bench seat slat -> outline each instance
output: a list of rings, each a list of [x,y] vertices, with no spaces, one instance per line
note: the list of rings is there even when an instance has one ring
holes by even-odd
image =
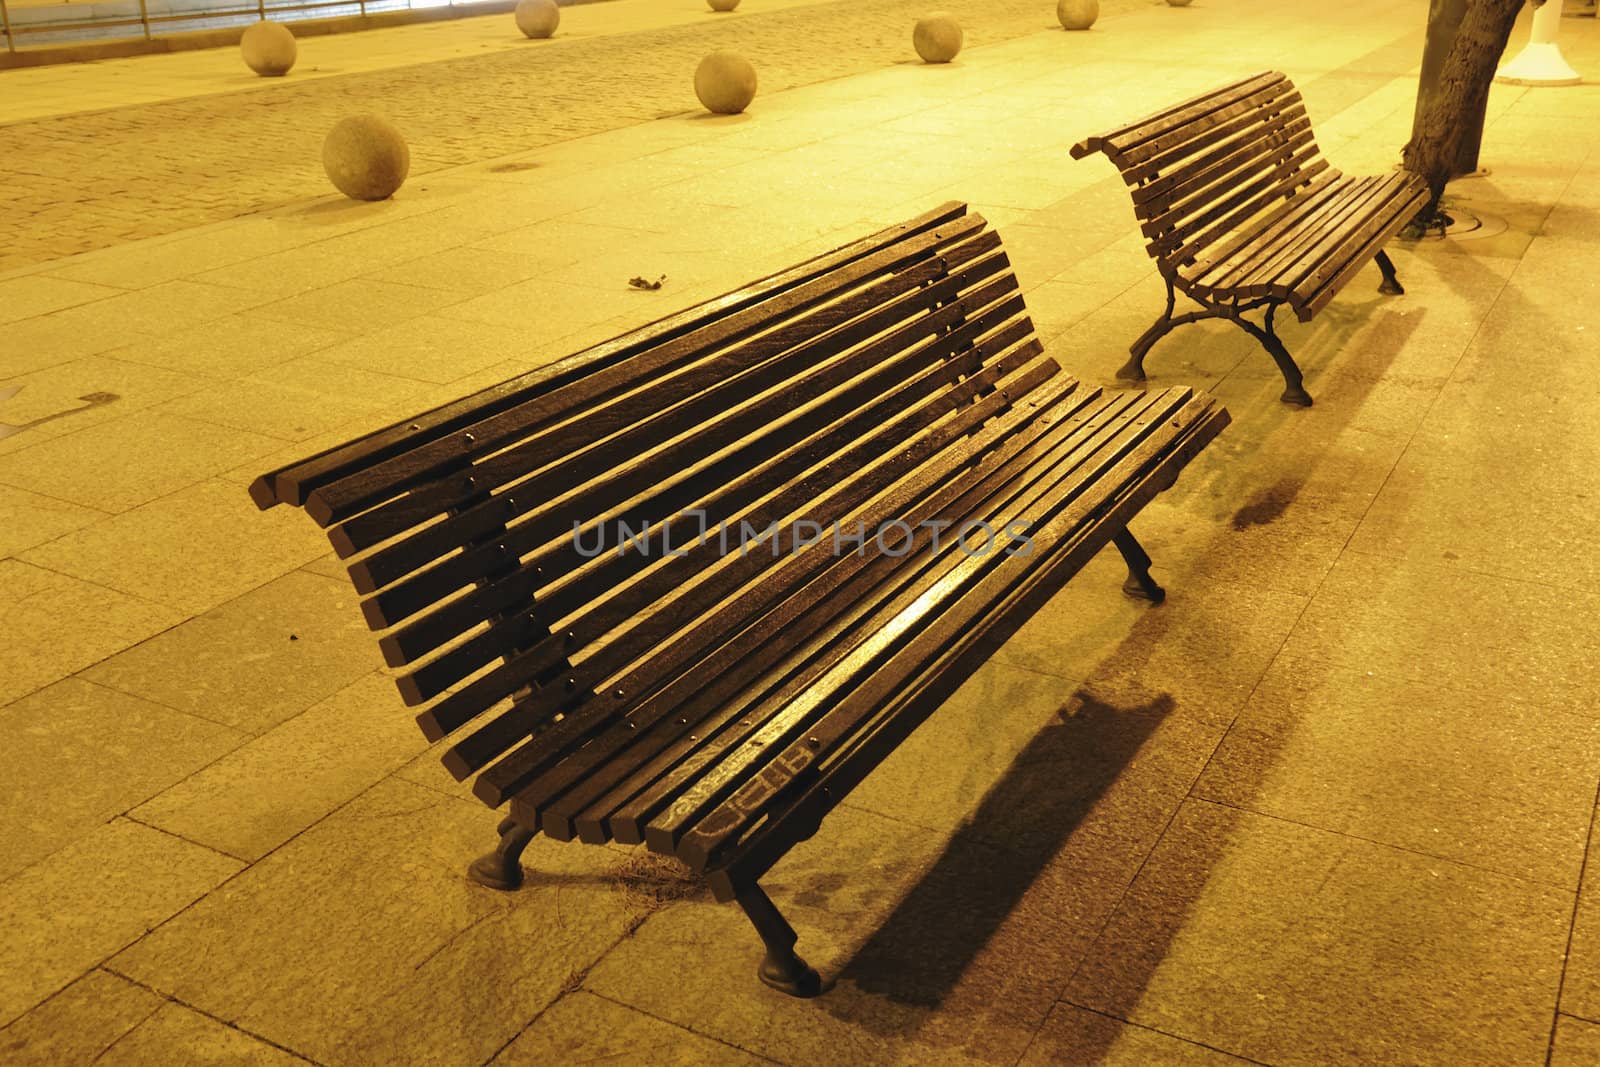
[[[1179,273],[1193,287],[1225,288],[1228,282],[1271,253],[1275,243],[1282,235],[1299,225],[1332,198],[1347,195],[1351,186],[1360,183],[1360,178],[1342,175],[1330,176],[1326,173],[1299,194],[1237,229],[1225,239],[1211,245],[1181,267]]]
[[[725,757],[647,828],[645,841],[658,851],[671,851],[696,870],[704,870],[723,847],[762,816],[775,799],[847,744],[878,707],[908,681],[958,633],[976,631],[987,606],[1033,566],[1033,561],[993,554],[957,556],[949,568],[930,568],[928,583],[917,582],[884,608],[895,614],[871,632],[733,754]],[[1054,506],[1040,514],[1035,551],[1047,556],[1105,502],[1088,487],[1125,483],[1160,455],[1165,438],[1174,428],[1167,424],[1190,397],[1180,392],[1158,395],[1144,416],[1150,421],[1116,424],[1112,436],[1061,475],[1062,481],[1039,491],[1031,507]]]
[[[703,738],[722,723],[701,724],[710,707],[699,707],[691,714],[679,715],[670,702],[657,706],[649,717],[632,716],[645,734],[613,727],[603,740],[570,755],[555,770],[516,792],[525,809],[538,811],[541,827],[556,837],[570,836],[575,824],[587,841],[605,838],[604,822],[616,806],[674,766],[696,743],[695,730]],[[853,611],[884,577],[893,573],[904,550],[890,556],[877,540],[869,539],[863,550],[824,560],[823,574],[672,683],[692,691],[697,674],[706,671],[725,677],[729,668],[717,663],[733,648],[743,659],[737,671],[745,683],[774,669],[771,664],[792,653],[841,612]],[[938,519],[956,530],[1012,474],[1017,457],[1031,453],[1051,429],[1046,421],[1035,417],[1021,430],[986,452],[972,469],[950,478],[900,518],[914,531],[915,553],[925,549],[924,521]],[[1057,423],[1080,435],[1105,409],[1132,402],[1126,395],[1108,398],[1068,380],[1059,388],[1069,395],[1052,410]],[[724,688],[714,695],[712,707],[727,705],[732,694]],[[484,775],[498,781],[507,758]],[[618,750],[631,746],[631,758],[618,759]],[[654,761],[643,774],[631,774],[645,761]],[[622,793],[608,801],[598,798],[620,788]],[[540,747],[538,737],[528,747]],[[698,693],[690,703],[700,704]]]
[[[1295,305],[1297,317],[1302,321],[1308,321],[1329,302],[1354,274],[1366,265],[1366,261],[1377,253],[1393,231],[1412,217],[1425,205],[1430,195],[1427,185],[1423,184],[1404,195],[1391,197],[1383,214],[1372,218],[1358,236],[1358,241],[1351,241],[1346,262],[1338,271],[1313,288],[1310,283],[1303,284],[1300,302]]]
[[[1191,281],[1192,291],[1198,293],[1239,293],[1247,296],[1247,288],[1254,279],[1271,279],[1285,262],[1297,256],[1339,219],[1372,195],[1378,180],[1367,176],[1330,183],[1330,188],[1296,199],[1306,201],[1306,210],[1296,213],[1291,222],[1263,230],[1228,262],[1219,265],[1223,270],[1205,283]]]
[[[1286,242],[1280,254],[1252,271],[1238,288],[1247,296],[1279,295],[1286,299],[1298,299],[1298,284],[1331,255],[1335,255],[1386,200],[1386,184],[1382,178],[1370,178],[1365,181],[1355,195],[1344,198],[1342,202],[1322,215],[1319,226],[1297,235],[1294,241]]]
[[[1157,237],[1150,245],[1177,262],[1185,261],[1217,240],[1224,238],[1235,227],[1268,209],[1279,199],[1294,195],[1296,191],[1312,183],[1316,176],[1329,167],[1326,161],[1315,155],[1302,157],[1298,152],[1296,157],[1269,172],[1267,176],[1236,191],[1187,224],[1183,231]]]
[[[692,791],[721,788],[706,785],[706,775],[718,773],[731,752],[749,751],[750,740],[837,664],[861,635],[872,633],[899,611],[894,598],[905,599],[904,588],[952,566],[949,552],[935,558],[928,551],[928,538],[921,536],[908,556],[918,562],[915,569],[890,572],[887,591],[864,597],[853,615],[830,621],[811,646],[790,661],[776,664],[765,682],[752,686],[748,697],[730,702],[727,711],[699,729],[697,740],[680,729],[669,751],[623,787],[606,802],[616,804],[616,809],[602,816],[611,835],[624,844],[644,840],[647,822],[655,826],[658,845],[671,817],[663,822],[663,812],[695,807]],[[1063,420],[1028,448],[1029,455],[1042,448],[1059,455],[1064,439],[1067,449],[1093,442],[1097,433],[1132,409],[1147,407],[1152,401],[1146,396],[1113,395],[1105,397],[1077,418]],[[979,502],[1001,529],[1023,509],[996,514],[995,504],[987,499]],[[1014,461],[996,472],[998,483],[1008,486],[1020,471]]]
[[[1110,500],[1098,523],[1082,527],[1060,542],[1055,555],[991,602],[983,622],[963,632],[947,629],[943,643],[927,642],[938,649],[931,663],[858,732],[858,739],[810,780],[768,805],[764,820],[736,844],[737,851],[710,860],[709,878],[718,900],[730,900],[738,887],[764,875],[796,839],[802,839],[929,715],[953,694],[993,650],[1019,630],[1049,598],[1110,540],[1110,536],[1175,479],[1179,470],[1227,425],[1227,412],[1199,400],[1195,417],[1186,419],[1181,433],[1168,441],[1168,453]]]

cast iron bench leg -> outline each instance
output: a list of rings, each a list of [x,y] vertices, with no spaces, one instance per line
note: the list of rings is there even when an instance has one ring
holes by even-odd
[[[1122,588],[1125,594],[1132,598],[1146,600],[1158,605],[1165,599],[1165,591],[1152,578],[1149,571],[1151,559],[1131,533],[1126,528],[1113,535],[1113,541],[1127,563],[1129,575]]]
[[[475,860],[468,868],[468,876],[474,881],[489,888],[508,891],[519,888],[523,880],[523,872],[520,862],[521,855],[534,836],[534,832],[524,828],[513,819],[508,817],[500,822],[497,828],[500,839],[495,849]]]
[[[1146,380],[1143,363],[1148,353],[1155,343],[1178,326],[1225,315],[1223,311],[1204,305],[1201,310],[1174,315],[1176,296],[1172,278],[1163,276],[1167,286],[1167,307],[1157,319],[1129,348],[1130,359],[1117,373],[1118,379],[1134,382],[1142,382]]]
[[[1314,402],[1303,386],[1302,372],[1275,333],[1273,321],[1275,313],[1280,304],[1275,303],[1268,305],[1263,327],[1258,327],[1237,314],[1229,317],[1257,339],[1276,363],[1284,379],[1286,387],[1280,398],[1281,402],[1302,407],[1309,407]]]
[[[1138,382],[1146,380],[1143,364],[1144,358],[1156,341],[1174,328],[1173,313],[1175,309],[1175,291],[1170,277],[1164,277],[1167,289],[1165,310],[1157,319],[1130,347],[1130,359],[1117,373],[1117,378]]]
[[[735,898],[762,939],[766,949],[765,956],[758,970],[758,978],[767,985],[791,996],[810,998],[822,993],[821,981],[817,972],[806,964],[794,951],[797,935],[762,889],[753,882],[749,887],[737,893]]]
[[[1374,258],[1383,276],[1383,280],[1379,287],[1379,292],[1388,295],[1401,295],[1405,291],[1398,281],[1392,262],[1384,250],[1379,250]]]

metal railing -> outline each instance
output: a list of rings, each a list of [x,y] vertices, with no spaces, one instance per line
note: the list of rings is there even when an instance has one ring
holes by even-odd
[[[263,19],[293,21],[429,8],[474,6],[487,0],[291,0],[277,3],[261,0],[243,4],[226,0],[137,0],[137,11],[130,0],[96,3],[34,5],[0,0],[0,36],[4,36],[7,53],[15,53],[31,46],[51,47],[60,45],[142,39],[146,41],[192,30],[242,27]],[[73,14],[71,8],[88,9],[86,16]]]

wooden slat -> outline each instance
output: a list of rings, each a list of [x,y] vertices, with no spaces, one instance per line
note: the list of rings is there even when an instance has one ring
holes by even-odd
[[[1059,433],[1044,419],[1030,416],[1024,428],[985,450],[977,465],[957,476],[948,471],[937,490],[898,517],[915,532],[910,547],[889,556],[874,539],[861,551],[825,560],[821,576],[751,624],[749,628],[674,683],[686,695],[704,681],[715,677],[706,694],[696,693],[692,700],[675,693],[647,718],[630,717],[629,730],[612,729],[596,753],[587,747],[567,759],[557,771],[517,791],[525,811],[539,811],[540,826],[557,837],[570,836],[576,822],[589,840],[605,839],[605,824],[613,809],[654,783],[732,719],[741,716],[744,701],[730,701],[732,694],[719,680],[727,675],[741,678],[741,688],[763,674],[782,677],[788,670],[778,665],[790,659],[798,666],[812,657],[820,630],[855,627],[855,616],[869,609],[880,583],[903,568],[904,556],[923,552],[929,537],[922,523],[936,518],[957,525],[1014,475],[1015,464],[1034,451],[1048,434]],[[1050,410],[1058,425],[1076,426],[1107,407],[1127,403],[1127,393],[1109,400],[1069,381],[1057,390],[1064,399],[1042,398],[1040,410]],[[632,758],[617,759],[622,748],[631,748]],[[636,811],[631,824],[636,832],[639,815]]]
[[[585,412],[582,418],[530,427],[526,439],[473,465],[469,470],[422,486],[348,520],[329,531],[336,549],[345,556],[403,533],[471,498],[502,489],[525,503],[521,510],[507,510],[493,500],[385,548],[351,569],[358,588],[368,592],[477,536],[484,524],[510,521],[533,503],[557,497],[589,479],[585,474],[610,469],[618,455],[641,454],[688,425],[700,425],[718,410],[756,393],[803,361],[819,359],[826,349],[849,347],[902,319],[914,317],[1008,266],[995,231],[989,231],[845,297],[778,324],[763,333],[662,376],[651,378],[640,388]]]
[[[1205,288],[1196,284],[1192,291],[1199,293],[1211,291],[1231,295],[1244,295],[1243,287],[1255,279],[1270,278],[1274,270],[1286,260],[1295,257],[1327,227],[1348,212],[1352,203],[1358,202],[1371,192],[1375,179],[1356,178],[1340,183],[1334,195],[1313,195],[1296,197],[1296,201],[1305,201],[1306,210],[1295,213],[1292,224],[1270,227],[1260,233],[1232,259],[1226,271],[1216,272]]]
[[[1305,188],[1273,210],[1263,213],[1203,250],[1180,273],[1190,287],[1199,293],[1222,287],[1226,280],[1270,252],[1274,242],[1292,231],[1305,218],[1331,199],[1345,194],[1358,179],[1342,176],[1327,178]]]
[[[1419,188],[1409,190],[1409,195],[1397,196],[1391,203],[1392,210],[1386,218],[1375,218],[1363,242],[1339,271],[1309,293],[1295,309],[1297,317],[1302,321],[1307,321],[1330,301],[1384,244],[1403,228],[1428,200],[1431,195],[1426,185],[1418,179]]]
[[[674,639],[664,660],[653,655],[605,686],[650,695],[628,710],[626,728],[614,727],[603,738],[569,754],[563,747],[571,739],[554,736],[567,722],[533,739],[480,775],[474,791],[495,804],[517,792],[525,805],[537,811],[582,783],[587,794],[571,800],[567,824],[583,806],[627,775],[618,756],[627,748],[637,747],[636,767],[678,733],[687,732],[739,690],[805,641],[816,627],[852,600],[834,595],[854,587],[871,589],[858,578],[898,568],[900,561],[871,538],[860,552],[812,555],[816,573],[721,644],[711,646]],[[979,456],[958,483],[936,481],[936,472],[922,472],[919,481],[936,484],[934,490],[898,515],[912,527],[940,515],[963,514],[962,504],[982,491],[1011,458],[1046,430],[1036,418],[1015,429],[1028,415],[1015,408],[1006,420],[993,422],[965,447]],[[1061,376],[1040,391],[1069,396],[1061,410],[1073,412],[1092,402],[1097,393]],[[596,723],[592,715],[577,725],[579,731],[590,731]],[[683,671],[662,689],[654,687],[679,668]],[[669,719],[677,720],[681,731],[666,725]],[[568,718],[576,720],[585,716],[581,710]]]
[[[1302,99],[1291,83],[1285,81],[1195,120],[1190,124],[1124,152],[1107,153],[1128,185],[1143,184],[1188,159],[1232,138],[1241,122],[1248,126],[1303,107]]]
[[[957,556],[948,570],[928,574],[929,582],[914,582],[884,609],[894,614],[875,626],[824,674],[731,750],[647,826],[646,840],[655,851],[673,852],[700,871],[723,844],[760,816],[767,804],[848,740],[865,719],[953,635],[963,632],[997,593],[1026,573],[1033,562],[993,553]],[[1088,451],[1041,475],[1018,512],[1034,517],[1036,551],[1048,552],[1099,507],[1105,486],[1125,483],[1161,455],[1171,420],[1189,398],[1186,392],[1152,396],[1143,418],[1121,423]]]
[[[430,736],[442,736],[481,711],[490,703],[509,695],[528,672],[558,660],[566,643],[582,647],[653,605],[644,617],[652,622],[663,614],[657,600],[680,583],[710,551],[702,545],[685,556],[666,560],[623,592],[564,625],[567,634],[511,658],[506,663],[441,700],[418,719],[433,721]],[[816,484],[832,486],[814,500],[810,485],[802,481],[788,491],[796,499],[780,504],[752,524],[764,528],[769,518],[785,517],[796,505],[808,503],[817,515],[844,515],[893,483],[898,468],[919,466],[1009,404],[1008,396],[1024,396],[1058,370],[1052,361],[1033,364],[1003,384],[1003,389],[959,408],[879,462],[863,462],[873,451],[870,445],[849,450],[836,465],[840,470],[816,479]],[[445,766],[460,779],[476,772],[526,735],[534,723],[514,710],[456,742],[444,757]],[[669,616],[674,622],[708,608],[704,598],[709,587],[736,588],[752,578],[769,563],[760,554],[750,553],[716,560],[715,583],[701,582],[668,603],[680,612]],[[852,477],[840,478],[844,471],[855,469]]]
[[[1205,114],[1287,78],[1279,72],[1263,72],[1222,87],[1216,88],[1101,134],[1087,138],[1069,149],[1073,158],[1080,159],[1096,151],[1127,146],[1157,134],[1168,127],[1193,121],[1196,116]]]
[[[1296,189],[1309,183],[1328,164],[1315,153],[1315,146],[1298,151],[1286,162],[1266,172],[1259,178],[1232,191],[1227,197],[1220,199],[1195,216],[1187,218],[1166,233],[1153,234],[1149,245],[1177,262],[1182,262],[1263,210],[1268,209],[1276,199],[1292,195]]]
[[[1251,222],[1264,212],[1269,211],[1276,200],[1293,196],[1301,189],[1314,183],[1318,175],[1329,168],[1324,158],[1315,157],[1297,171],[1291,172],[1267,188],[1239,197],[1237,205],[1176,247],[1165,253],[1170,262],[1183,263],[1216,240],[1222,239],[1235,228]]]
[[[870,303],[828,316],[831,327],[808,317],[800,341],[787,327],[723,352],[705,363],[620,401],[584,420],[581,429],[564,424],[475,465],[470,473],[481,490],[505,488],[494,497],[384,547],[349,567],[358,591],[373,592],[472,541],[496,525],[514,523],[582,485],[588,510],[600,512],[631,497],[641,487],[671,476],[729,441],[743,439],[769,418],[751,401],[787,381],[794,390],[827,391],[853,371],[851,361],[832,358],[892,328],[895,334],[876,341],[853,360],[870,360],[874,353],[909,346],[941,328],[948,328],[973,299],[968,292],[1009,267],[1004,253],[992,251],[974,262],[958,260],[956,273],[941,279],[937,262],[907,271],[893,298],[883,291]],[[460,503],[461,479],[452,477],[350,520],[346,527],[382,514],[381,525],[365,527],[361,536],[394,534]],[[641,455],[649,458],[633,470],[635,485],[604,474]],[[656,449],[691,430],[688,448]],[[998,240],[971,242],[993,249]]]
[[[710,503],[723,515],[748,506],[763,492],[761,485],[793,476],[824,455],[830,455],[847,446],[849,426],[836,424],[841,414],[862,402],[858,393],[881,393],[862,410],[861,419],[888,421],[895,411],[914,409],[965,377],[968,390],[981,390],[1017,368],[1028,358],[1024,353],[1002,351],[1032,331],[1024,320],[1006,324],[996,333],[983,336],[984,349],[971,349],[880,389],[876,377],[868,377],[830,402],[799,411],[795,416],[802,434],[813,434],[801,449],[775,453],[760,440],[696,474],[687,485],[722,487]],[[530,599],[545,581],[540,568],[560,569],[548,554],[530,558],[518,572],[446,605],[381,639],[386,659],[395,666],[416,658],[498,611]],[[991,346],[1002,354],[985,365],[982,351]],[[938,409],[924,406],[919,421],[933,419]],[[571,603],[575,593],[570,590],[563,599]]]
[[[1162,173],[1159,178],[1130,190],[1136,206],[1136,214],[1141,220],[1155,217],[1186,198],[1228,176],[1273,162],[1314,141],[1308,118],[1302,114],[1297,117],[1288,117],[1266,124],[1253,124],[1243,134],[1189,161],[1176,171]]]
[[[1321,218],[1315,228],[1307,227],[1307,232],[1276,259],[1264,265],[1238,289],[1247,296],[1295,296],[1300,282],[1315,272],[1361,231],[1385,200],[1383,179],[1373,179],[1355,196],[1348,198],[1334,211]]]
[[[1310,123],[1303,106],[1297,102],[1280,111],[1248,112],[1213,130],[1214,144],[1202,149],[1192,145],[1181,145],[1169,153],[1150,161],[1144,177],[1128,191],[1136,206],[1145,205],[1159,198],[1167,198],[1181,187],[1193,181],[1200,172],[1210,169],[1230,156],[1250,147],[1257,134],[1271,131],[1289,138],[1309,129]]]
[[[652,346],[694,330],[712,320],[739,311],[911,236],[959,219],[967,213],[966,204],[951,201],[917,217],[693,307],[671,315],[562,360],[488,388],[259,477],[250,487],[251,496],[262,509],[281,502],[304,506],[309,491],[415,447],[416,442],[448,436],[484,416],[515,405]]]
[[[1155,242],[1179,243],[1183,242],[1254,198],[1272,198],[1275,189],[1297,186],[1302,168],[1317,156],[1316,144],[1302,144],[1286,153],[1253,158],[1247,165],[1188,195],[1162,213],[1147,220],[1141,228]]]
[[[794,480],[800,477],[825,478],[832,472],[846,473],[859,458],[874,459],[926,428],[948,408],[948,400],[938,396],[936,386],[949,391],[964,368],[961,362],[934,366],[890,393],[886,399],[907,407],[892,407],[882,398],[871,400],[875,378],[859,383],[857,390],[869,404],[833,424],[821,439],[796,439],[786,450],[761,459],[766,450],[759,441],[710,469],[710,497],[670,500],[668,514],[694,508],[734,523],[745,518],[757,527],[805,503],[804,489]],[[580,579],[552,591],[531,591],[539,606],[538,616],[548,620],[560,618],[609,596],[669,550],[664,537],[645,545],[646,550],[623,555],[609,552],[590,565]],[[502,647],[521,643],[505,635],[523,633],[524,623],[514,618],[491,626],[399,680],[408,703],[421,703],[500,655]],[[477,611],[458,602],[450,605],[453,622],[479,621],[515,603],[488,586],[469,596]],[[975,361],[966,365],[968,380],[955,395],[967,395],[1011,372],[1024,361],[1012,355],[985,367]],[[555,550],[536,555],[523,566],[542,579],[565,568],[554,561],[570,553],[564,541]],[[414,653],[420,644],[414,628],[385,643],[385,654],[403,649]],[[1031,331],[1023,322],[1004,328],[1000,337],[1020,338]],[[863,426],[873,426],[889,418],[888,430],[862,439]],[[671,539],[672,546],[692,546],[697,529]],[[435,640],[446,632],[434,621],[428,631]],[[757,511],[746,510],[777,487],[780,491],[764,500]],[[821,472],[805,473],[825,459]],[[997,348],[1010,342],[995,339]],[[680,574],[688,565],[675,564]]]
[[[949,632],[933,663],[907,684],[858,734],[858,739],[820,771],[813,780],[769,806],[765,821],[738,843],[737,854],[710,856],[710,882],[719,900],[731,900],[736,887],[750,884],[767,872],[795,841],[803,837],[936,708],[946,701],[988,656],[1019,629],[1154,496],[1168,485],[1180,469],[1228,424],[1227,413],[1207,398],[1191,402],[1196,414],[1184,413],[1185,432],[1170,443],[1168,453],[1135,483],[1125,486],[1098,520],[1083,527],[1002,596],[992,601],[986,617],[962,632]]]
[[[936,557],[926,551],[926,538],[921,538],[906,558],[913,566],[892,572],[889,586],[870,591],[857,602],[858,610],[829,621],[812,646],[821,652],[805,651],[801,669],[776,671],[776,687],[752,702],[736,703],[699,727],[699,738],[681,736],[627,785],[592,806],[585,819],[603,812],[611,833],[623,844],[641,841],[646,822],[659,821],[661,813],[701,782],[703,772],[715,769],[728,754],[744,746],[778,714],[848,653],[856,635],[872,632],[898,611],[906,585],[926,584],[956,564],[949,554]],[[1067,419],[1029,448],[1022,472],[1039,459],[1039,448],[1056,463],[1073,456],[1106,427],[1148,406],[1151,400],[1143,394],[1120,393],[1104,397],[1074,418]],[[980,501],[991,514],[1002,515],[1006,500],[1013,498],[1019,471],[1015,461],[999,471],[999,487],[985,486],[984,499]],[[998,489],[1012,490],[998,501],[989,500]]]
[[[725,343],[764,328],[774,318],[823,302],[873,276],[898,269],[942,247],[969,238],[986,225],[980,216],[969,216],[903,240],[785,290],[761,303],[709,321],[664,343],[634,353],[624,362],[613,362],[517,404],[466,424],[463,428],[314,489],[306,498],[305,511],[323,526],[342,520],[459,465],[463,459],[495,450],[514,439],[526,426],[577,410],[693,358],[710,345]]]
[[[953,324],[970,313],[968,321],[923,345],[879,353],[875,361],[851,362],[848,368],[860,371],[857,383],[846,390],[795,408],[792,396],[778,395],[788,414],[775,414],[760,432],[747,438],[735,454],[722,457],[704,469],[691,468],[640,501],[658,516],[676,514],[700,500],[717,517],[759,495],[770,480],[790,478],[848,429],[841,425],[819,438],[816,434],[861,407],[863,417],[887,418],[895,410],[888,401],[908,403],[927,390],[906,392],[905,385],[932,385],[924,370],[956,355],[1019,316],[1024,309],[1010,274],[973,292],[971,304],[960,301],[929,316],[934,329]],[[517,586],[516,598],[564,576],[576,562],[570,547],[574,520],[581,524],[581,536],[588,539],[597,521],[608,519],[607,513],[571,512],[559,503],[532,513],[493,544],[452,556],[387,588],[362,605],[373,628],[393,626],[466,585],[499,555],[521,559],[517,575],[542,574],[538,581]],[[385,638],[383,648],[391,661],[406,662],[478,622],[508,602],[490,586],[454,602],[428,622],[429,632],[438,635],[431,643],[423,643],[411,629]],[[649,462],[641,458],[620,469],[616,476],[631,484],[633,467]],[[699,497],[704,485],[719,487],[715,497]],[[541,546],[565,533],[570,535],[554,548]],[[978,302],[1002,297],[989,307]],[[445,618],[454,628],[442,629]]]

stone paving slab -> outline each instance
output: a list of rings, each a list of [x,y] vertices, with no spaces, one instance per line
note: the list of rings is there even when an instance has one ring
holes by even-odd
[[[0,879],[5,879],[59,850],[62,843],[91,831],[144,800],[181,781],[247,740],[246,735],[217,723],[72,677],[0,709],[0,728],[9,739],[6,751],[10,761],[5,784],[0,787],[0,838],[7,844],[0,862]]]
[[[157,1013],[165,1002],[159,995],[101,969],[92,970],[0,1033],[0,1056],[17,1067],[56,1067],[63,1064],[92,1063],[98,1055]]]
[[[704,55],[718,49],[738,50],[758,66],[762,94],[915,60],[909,41],[911,27],[927,6],[920,0],[838,0],[826,4],[565,43],[559,48],[506,51],[313,81],[287,81],[252,91],[0,125],[0,272],[238,216],[327,192],[319,151],[325,132],[347,114],[375,111],[386,115],[405,135],[412,153],[411,184],[440,169],[508,155],[697,108],[692,89],[693,70]],[[1048,29],[1050,12],[1036,0],[989,0],[962,13],[968,48]],[[1146,6],[1150,0],[1105,0],[1101,18]]]
[[[1150,858],[1093,950],[1064,993],[1064,1000],[1257,1061],[1276,1064],[1430,1062],[1429,1050],[1450,1049],[1450,1062],[1492,1065],[1541,1062],[1546,1052],[1571,906],[1570,893],[1219,805],[1190,800]]]

